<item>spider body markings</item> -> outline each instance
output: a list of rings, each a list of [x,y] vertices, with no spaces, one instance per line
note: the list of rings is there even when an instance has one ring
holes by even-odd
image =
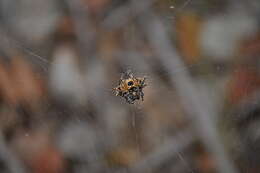
[[[133,77],[135,76],[131,73],[133,72],[128,71],[122,75],[119,81],[119,83],[117,87],[113,88],[114,91],[115,89],[115,95],[118,96],[125,98],[126,102],[130,104],[134,104],[135,100],[140,100],[140,98],[143,102],[144,98],[143,88],[147,86],[146,82],[145,84],[146,77],[141,78],[137,77]]]

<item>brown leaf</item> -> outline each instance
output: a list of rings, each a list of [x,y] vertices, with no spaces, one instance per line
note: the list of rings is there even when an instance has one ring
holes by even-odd
[[[11,70],[13,82],[13,86],[14,85],[18,95],[21,103],[25,102],[31,104],[29,105],[34,105],[39,103],[42,100],[43,96],[43,84],[40,78],[36,76],[38,74],[33,71],[33,70],[31,65],[21,58],[19,57],[14,57],[11,63]]]
[[[15,90],[16,84],[15,86],[12,80],[12,76],[9,70],[7,70],[6,65],[5,67],[1,61],[0,63],[0,89],[2,97],[4,102],[12,105],[16,105],[18,101],[18,95],[16,89]]]
[[[194,14],[190,13],[188,13],[179,17],[176,27],[177,31],[178,43],[181,51],[185,59],[189,64],[193,64],[197,62],[201,56],[200,57],[199,38],[199,33],[201,29],[201,22],[199,17]]]

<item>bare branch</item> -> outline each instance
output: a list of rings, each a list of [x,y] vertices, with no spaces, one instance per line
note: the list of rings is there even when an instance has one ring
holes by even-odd
[[[194,143],[195,138],[193,134],[191,134],[191,132],[187,130],[180,132],[174,138],[170,139],[159,147],[157,150],[147,156],[142,160],[135,165],[130,169],[130,172],[136,173],[140,172],[149,172],[149,170],[153,170],[158,167],[163,163],[174,157],[177,157],[179,153],[186,149],[190,146],[193,141]]]
[[[211,118],[216,117],[216,111],[211,108],[210,102],[210,98],[203,98],[196,89],[192,81],[192,80],[188,74],[187,70],[184,70],[180,73],[176,73],[173,69],[178,68],[185,69],[185,66],[177,52],[173,47],[170,40],[167,35],[165,28],[161,21],[157,16],[152,13],[147,11],[147,12],[138,18],[140,23],[145,31],[149,40],[157,54],[158,54],[158,58],[162,63],[169,73],[171,77],[171,82],[175,85],[184,107],[189,116],[193,119],[193,124],[200,136],[202,141],[205,145],[208,150],[214,157],[218,166],[217,168],[219,172],[226,173],[233,173],[237,172],[233,164],[228,157],[223,146],[219,135],[217,131],[216,125]]]

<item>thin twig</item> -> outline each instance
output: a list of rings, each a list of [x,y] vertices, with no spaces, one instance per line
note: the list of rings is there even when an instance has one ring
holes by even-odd
[[[233,173],[237,172],[233,164],[227,155],[222,144],[221,143],[221,139],[217,131],[216,125],[211,118],[216,116],[215,110],[211,108],[210,102],[210,98],[203,98],[196,89],[189,75],[188,74],[187,70],[183,70],[181,73],[177,73],[174,71],[175,67],[185,69],[185,66],[177,52],[173,47],[169,38],[167,34],[164,26],[159,18],[149,11],[146,13],[139,17],[139,22],[142,26],[149,40],[158,56],[158,58],[162,63],[165,68],[169,73],[171,82],[175,85],[179,95],[182,103],[186,111],[191,117],[194,123],[193,124],[200,136],[202,141],[205,145],[208,150],[214,157],[218,166],[217,168],[219,172],[226,173]]]
[[[13,153],[6,145],[3,139],[3,137],[1,133],[0,136],[0,158],[4,160],[3,161],[7,164],[7,168],[9,169],[11,173],[24,173],[26,172],[24,166],[23,168],[23,164],[17,159]]]
[[[130,172],[137,173],[141,172],[139,173],[149,172],[149,170],[153,170],[158,167],[163,163],[174,157],[178,157],[179,153],[188,148],[195,139],[194,135],[188,130],[184,130],[186,131],[181,132],[174,137],[168,140],[163,144],[158,147],[158,149],[153,152],[145,157],[144,159],[137,163],[131,168],[130,167]]]
[[[138,1],[138,3],[131,1],[127,3],[123,6],[116,9],[107,17],[105,19],[103,22],[103,27],[114,29],[126,25],[129,20],[134,17],[138,17],[144,11],[152,6],[155,1],[156,0],[146,0],[142,1]]]
[[[78,40],[78,45],[80,49],[80,53],[82,54],[82,57],[89,58],[93,57],[91,56],[94,51],[96,37],[97,33],[93,27],[89,17],[88,15],[88,11],[83,6],[82,2],[79,0],[67,0],[64,2],[66,2],[70,12],[70,14],[74,22],[75,22],[74,27],[76,36]]]

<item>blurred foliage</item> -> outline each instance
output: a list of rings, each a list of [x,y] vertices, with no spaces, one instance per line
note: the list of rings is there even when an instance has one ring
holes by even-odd
[[[161,0],[141,1],[136,4],[129,0],[28,0],[24,1],[2,0],[0,6],[0,138],[0,172],[9,173],[21,172],[42,173],[122,172],[189,172],[208,173],[217,172],[218,165],[213,156],[206,149],[197,132],[193,129],[194,121],[188,116],[176,86],[170,82],[171,74],[165,67],[147,35],[151,30],[143,30],[141,18],[150,10],[159,18],[165,28],[172,47],[176,49],[187,69],[178,68],[173,70],[177,73],[188,72],[199,93],[207,98],[209,104],[216,112],[217,117],[210,117],[218,127],[224,141],[218,141],[224,144],[232,161],[240,172],[256,173],[260,171],[259,162],[259,105],[260,101],[259,92],[260,85],[259,56],[260,49],[259,10],[260,2],[256,0],[243,1],[221,0]],[[121,74],[130,68],[136,76],[147,76],[148,85],[144,90],[144,101],[129,105],[122,99],[114,95],[112,88],[116,86]]]

